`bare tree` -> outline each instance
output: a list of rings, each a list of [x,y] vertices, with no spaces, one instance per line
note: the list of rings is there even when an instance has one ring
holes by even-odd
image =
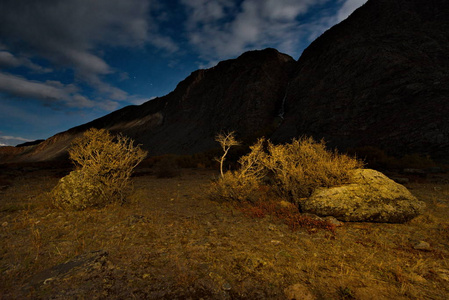
[[[223,156],[219,159],[220,165],[220,170],[222,178],[224,176],[223,169],[223,165],[227,154],[229,150],[232,146],[235,146],[240,145],[240,142],[236,140],[234,135],[234,131],[227,133],[221,133],[216,136],[215,140],[220,143],[221,146],[224,152]]]

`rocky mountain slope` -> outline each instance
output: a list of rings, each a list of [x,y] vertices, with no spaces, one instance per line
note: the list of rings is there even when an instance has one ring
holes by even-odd
[[[139,106],[126,107],[101,118],[59,134],[37,145],[22,147],[0,147],[0,162],[48,160],[63,156],[67,147],[74,138],[90,127],[106,128],[130,136],[155,155],[168,153],[191,154],[217,147],[214,137],[221,130],[235,130],[241,140],[249,142],[259,136],[265,135],[276,142],[284,142],[301,135],[311,135],[318,139],[323,138],[331,145],[344,149],[365,146],[375,146],[395,155],[410,153],[427,154],[440,159],[449,159],[449,56],[449,3],[445,0],[370,0],[346,20],[328,30],[308,47],[297,61],[273,49],[247,52],[236,59],[224,61],[211,69],[195,71],[166,96],[149,101]]]
[[[149,101],[139,106],[129,106],[98,119],[54,136],[36,146],[20,147],[4,147],[0,153],[0,161],[38,161],[54,159],[62,156],[73,139],[91,127],[105,128],[114,132],[120,132],[132,138],[149,150],[150,155],[173,153],[191,154],[207,150],[219,146],[214,140],[216,134],[221,131],[236,130],[240,139],[250,141],[261,135],[266,135],[277,118],[289,79],[296,63],[294,59],[273,49],[247,52],[235,59],[220,62],[217,66],[206,70],[198,70],[179,83],[175,90],[166,96]]]
[[[369,145],[384,149],[393,154],[415,153],[428,154],[438,158],[449,157],[449,55],[449,2],[444,0],[370,0],[347,19],[326,32],[312,43],[301,56],[296,67],[296,75],[291,82],[286,102],[287,110],[285,121],[275,134],[276,139],[285,140],[293,136],[304,134],[322,137],[331,144],[343,148]]]

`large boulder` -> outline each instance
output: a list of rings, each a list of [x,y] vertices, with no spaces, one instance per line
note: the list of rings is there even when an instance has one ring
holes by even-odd
[[[303,212],[315,214],[321,216],[332,216],[342,221],[359,221],[380,222],[403,223],[421,214],[426,205],[412,195],[406,188],[390,179],[383,174],[377,171],[369,169],[358,169],[353,171],[350,175],[351,184],[329,188],[319,188],[308,198],[300,201],[300,205]]]

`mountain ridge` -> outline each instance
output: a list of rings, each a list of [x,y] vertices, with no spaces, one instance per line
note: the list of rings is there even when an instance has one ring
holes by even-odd
[[[327,30],[307,47],[297,61],[271,48],[246,52],[236,58],[220,62],[213,68],[194,71],[170,93],[137,106],[129,106],[87,123],[58,134],[37,145],[12,149],[0,149],[0,162],[52,160],[63,156],[71,140],[90,127],[103,128],[128,135],[154,155],[169,154],[192,154],[218,147],[213,137],[220,131],[232,130],[237,132],[238,138],[248,143],[263,135],[281,144],[299,136],[310,135],[317,139],[324,138],[331,147],[336,147],[344,151],[350,148],[374,146],[398,156],[415,153],[445,160],[449,160],[449,123],[446,116],[449,112],[449,21],[445,18],[449,13],[449,4],[442,0],[369,0],[345,20]]]

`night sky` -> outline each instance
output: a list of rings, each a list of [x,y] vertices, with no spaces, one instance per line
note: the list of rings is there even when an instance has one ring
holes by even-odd
[[[57,133],[87,122],[127,105],[140,104],[153,98],[165,95],[174,89],[177,83],[199,68],[208,68],[223,60],[237,57],[245,51],[272,47],[297,59],[305,48],[317,37],[330,27],[343,20],[367,0],[153,0],[0,0],[0,145],[14,145],[28,141],[47,138]]]

